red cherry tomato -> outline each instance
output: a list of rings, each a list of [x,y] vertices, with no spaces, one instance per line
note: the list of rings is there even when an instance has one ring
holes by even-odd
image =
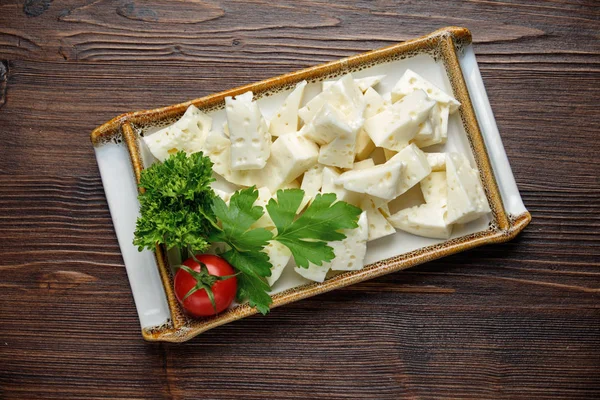
[[[204,317],[214,315],[228,308],[234,299],[237,291],[237,280],[235,276],[222,280],[216,280],[211,287],[214,297],[216,311],[211,302],[209,297],[204,289],[197,290],[192,294],[183,300],[190,290],[197,285],[197,280],[188,272],[183,269],[179,269],[176,274],[174,280],[174,286],[176,297],[188,314],[195,317]],[[225,260],[218,256],[207,254],[196,256],[197,260],[206,265],[209,274],[218,277],[233,275],[236,273],[230,264]],[[191,257],[183,262],[184,265],[197,272],[201,272],[201,265]]]

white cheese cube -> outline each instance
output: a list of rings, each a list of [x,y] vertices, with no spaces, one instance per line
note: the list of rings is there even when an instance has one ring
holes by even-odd
[[[309,196],[314,196],[318,193],[322,186],[323,182],[323,172],[324,166],[317,164],[307,170],[304,174],[300,188]]]
[[[372,140],[364,129],[360,129],[357,135],[355,147],[355,158],[358,160],[364,160],[374,151],[376,147]]]
[[[298,114],[304,123],[306,124],[310,123],[318,112],[319,112],[323,105],[327,103],[327,95],[328,91],[323,91],[314,97],[303,107],[298,110]]]
[[[289,94],[270,122],[269,130],[272,136],[279,136],[288,133],[295,133],[298,129],[298,112],[303,96],[305,87],[307,83],[305,80],[297,84],[295,89]]]
[[[256,102],[252,101],[253,92],[247,92],[234,98],[230,97],[225,98],[227,121],[231,143],[231,153],[230,158],[232,170],[254,170],[264,168],[270,155],[271,138],[266,121],[260,111]]]
[[[358,227],[354,229],[342,230],[347,237],[341,241],[337,241],[329,242],[328,245],[332,247],[334,251],[335,257],[331,262],[331,269],[339,271],[351,271],[363,269],[368,237],[368,221],[367,214],[364,210],[360,216],[358,222]]]
[[[365,121],[364,128],[375,144],[376,146],[398,151],[407,146],[410,140],[412,140],[418,132],[419,126],[429,115],[431,110],[436,103],[428,98],[426,93],[420,90],[417,90],[406,96],[401,100]]]
[[[356,132],[361,128],[364,122],[364,113],[366,105],[363,98],[363,94],[353,81],[351,74],[347,74],[336,82],[326,93],[327,102],[337,109],[342,112],[346,119],[346,123]]]
[[[361,204],[361,208],[367,213],[368,225],[369,228],[368,233],[368,241],[376,240],[376,239],[390,235],[395,233],[395,230],[378,208],[375,205],[371,198],[365,198]]]
[[[173,124],[150,135],[142,138],[155,158],[162,162],[172,154],[180,151],[184,151],[189,154],[202,150],[206,139],[211,129],[212,122],[212,118],[202,112],[191,104],[181,118]]]
[[[416,143],[428,141],[433,139],[434,135],[434,128],[431,122],[431,118],[419,124],[419,129],[413,140]],[[434,108],[435,110],[435,105]]]
[[[311,122],[325,103],[337,109],[345,116],[345,121],[352,129],[357,131],[362,125],[364,121],[363,115],[365,107],[362,93],[353,80],[351,74],[346,74],[327,89],[309,101],[304,108],[299,109],[299,115],[305,124]]]
[[[447,186],[446,171],[439,171],[437,172],[433,172],[420,182],[420,187],[426,203],[432,204],[447,205]]]
[[[266,277],[268,284],[272,287],[275,282],[279,279],[283,271],[289,262],[292,255],[290,250],[284,245],[275,240],[271,240],[265,247],[263,251],[269,256],[269,260],[272,265],[271,272],[271,276]]]
[[[358,132],[354,131],[338,135],[333,141],[322,146],[319,152],[318,162],[325,165],[343,168],[352,168],[355,156],[356,141],[357,133]]]
[[[319,154],[319,150],[317,145],[299,134],[286,134],[277,138],[272,145],[272,153],[265,169],[265,176],[268,178],[266,184],[273,193],[284,184],[291,182],[297,178],[308,169],[316,164]]]
[[[433,134],[428,137],[426,136],[417,134],[413,140],[416,145],[420,147],[426,147],[437,144],[446,142],[448,134],[448,125],[449,107],[437,103],[432,110],[428,121],[433,128]]]
[[[358,193],[362,193],[377,197],[382,199],[391,200],[397,196],[397,190],[403,167],[403,162],[392,162],[363,169],[347,171],[340,175],[336,183],[343,185],[345,189]]]
[[[478,171],[470,166],[468,159],[464,155],[457,153],[448,153],[446,156],[446,171],[448,190],[448,198],[447,202],[448,208],[446,219],[447,224],[458,223],[468,223],[490,212],[490,208],[481,183]]]
[[[300,188],[305,192],[304,197],[302,202],[300,206],[300,210],[304,209],[304,207],[312,201],[316,195],[320,190],[322,186],[323,180],[323,166],[317,163],[316,165],[307,170],[304,174]]]
[[[447,223],[444,218],[446,211],[446,207],[439,204],[424,204],[401,210],[388,218],[388,219],[395,228],[420,236],[439,239],[448,239],[452,231],[452,225]]]
[[[294,269],[297,273],[305,278],[313,281],[322,283],[325,279],[327,272],[331,269],[331,264],[328,262],[323,262],[323,266],[318,266],[312,263],[309,263],[309,268],[303,268],[295,266]]]
[[[368,88],[363,96],[365,103],[365,108],[364,117],[369,118],[381,112],[385,109],[385,103],[383,98],[378,92],[371,88]]]
[[[413,71],[408,69],[396,84],[391,93],[392,101],[395,102],[410,94],[416,90],[422,90],[426,92],[429,97],[437,102],[449,106],[452,111],[457,110],[460,104],[457,100],[440,89]]]
[[[211,132],[206,141],[205,145],[206,155],[210,158],[213,163],[213,171],[220,175],[227,181],[233,184],[243,186],[264,186],[265,170],[249,170],[237,171],[231,170],[230,155],[231,149],[230,144],[230,140],[222,136],[218,133]]]
[[[405,166],[402,171],[397,191],[397,195],[401,195],[418,183],[431,173],[431,168],[427,160],[425,153],[418,148],[415,144],[411,144],[399,152],[386,163],[402,162]]]
[[[257,206],[262,208],[264,212],[260,219],[253,223],[251,226],[252,229],[257,228],[274,228],[275,226],[267,211],[265,207],[269,201],[273,196],[270,190],[266,187],[258,187],[258,197],[252,206]]]
[[[444,171],[446,168],[446,162],[445,164],[446,154],[444,153],[425,153],[428,162],[433,172],[434,171]]]
[[[328,193],[332,193],[336,194],[336,198],[340,201],[344,201],[356,206],[360,206],[359,205],[364,195],[346,190],[341,184],[337,184],[336,182],[340,175],[335,169],[328,167],[324,167],[323,172],[323,180],[322,184],[321,193],[325,194]]]
[[[311,122],[303,126],[301,131],[302,135],[320,145],[324,145],[333,141],[338,137],[347,135],[354,136],[355,134],[353,129],[345,122],[346,117],[338,110],[329,104],[324,104]]]

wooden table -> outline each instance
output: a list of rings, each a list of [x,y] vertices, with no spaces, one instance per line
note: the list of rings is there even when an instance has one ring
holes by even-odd
[[[600,398],[600,33],[600,4],[596,1],[387,1],[347,3],[307,2],[135,1],[0,0],[0,399],[90,398],[163,399],[455,398],[492,399]],[[89,138],[92,128],[123,112],[166,105],[416,37],[450,24],[471,28],[478,60],[510,161],[533,222],[515,241],[482,248],[274,310],[268,317],[253,317],[213,330],[181,345],[145,343],[142,336]]]

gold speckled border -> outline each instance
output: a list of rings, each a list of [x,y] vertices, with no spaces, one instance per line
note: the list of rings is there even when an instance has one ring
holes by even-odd
[[[447,27],[413,40],[251,84],[176,105],[157,109],[124,114],[106,123],[92,132],[91,139],[94,146],[99,146],[108,141],[122,138],[127,145],[135,175],[138,180],[143,166],[138,145],[139,138],[133,127],[173,119],[183,114],[189,105],[193,104],[200,109],[208,110],[222,107],[226,96],[233,96],[251,90],[259,97],[274,91],[290,88],[302,80],[319,81],[391,60],[427,52],[436,56],[443,62],[453,89],[454,96],[462,103],[459,112],[470,143],[492,211],[492,224],[488,230],[465,236],[396,256],[367,266],[361,270],[342,273],[334,276],[321,283],[312,283],[273,295],[272,308],[407,268],[485,244],[504,242],[512,239],[531,221],[529,212],[509,218],[505,210],[459,63],[456,48],[471,44],[471,34],[467,28]],[[183,342],[207,330],[258,313],[255,309],[243,304],[211,318],[197,320],[187,319],[173,293],[172,277],[165,253],[161,247],[157,247],[156,256],[159,270],[171,312],[171,321],[168,325],[142,330],[143,337],[149,341]]]

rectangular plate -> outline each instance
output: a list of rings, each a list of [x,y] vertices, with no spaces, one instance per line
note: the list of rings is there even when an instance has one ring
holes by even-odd
[[[196,320],[186,318],[173,293],[172,276],[165,252],[158,246],[155,254],[149,251],[138,252],[132,243],[139,206],[137,199],[137,185],[142,169],[152,160],[141,140],[141,136],[175,121],[192,104],[213,117],[213,127],[219,127],[224,120],[224,97],[253,91],[261,109],[268,119],[275,111],[276,106],[299,81],[308,80],[304,103],[317,93],[321,81],[335,78],[350,72],[357,77],[386,74],[379,87],[389,90],[407,68],[411,68],[447,92],[452,92],[462,105],[449,121],[448,144],[431,148],[427,151],[458,151],[467,155],[478,168],[492,212],[489,216],[456,228],[451,238],[447,241],[424,238],[401,232],[369,243],[365,268],[332,275],[322,283],[310,282],[287,269],[273,288],[273,308],[278,306],[363,281],[485,244],[509,241],[532,220],[522,202],[503,147],[472,48],[470,32],[466,28],[447,27],[417,39],[248,85],[169,107],[125,114],[110,121],[93,131],[91,137],[111,214],[127,271],[145,340],[183,342],[211,328],[257,313],[246,304],[237,305],[214,317]]]

